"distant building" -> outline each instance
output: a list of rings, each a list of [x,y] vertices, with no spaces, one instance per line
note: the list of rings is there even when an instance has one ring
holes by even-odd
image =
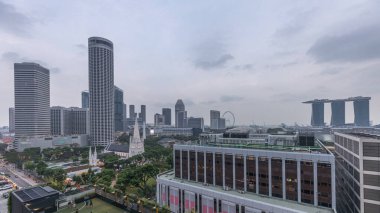
[[[135,105],[129,105],[129,118],[133,120],[133,122],[136,117],[135,109]]]
[[[146,105],[141,105],[141,109],[139,119],[140,117],[143,122],[144,123],[146,123]]]
[[[127,144],[117,144],[113,143],[111,144],[105,148],[104,152],[107,153],[111,152],[117,155],[122,159],[126,159],[129,158],[129,145]]]
[[[126,131],[127,129],[127,106],[124,102],[123,107],[123,131]]]
[[[169,108],[163,108],[162,110],[162,114],[164,118],[164,123],[165,125],[169,125],[170,127],[171,123],[171,109]]]
[[[210,129],[215,130],[221,130],[226,128],[225,123],[225,119],[220,117],[220,111],[214,110],[210,110]]]
[[[74,135],[89,134],[90,130],[89,111],[89,109],[85,108],[77,108],[75,107],[67,108],[56,106],[50,108],[51,116],[51,135],[57,136],[60,135],[62,136],[67,135]]]
[[[182,117],[182,119],[178,119],[178,115],[180,112],[184,112],[185,110],[185,106],[182,100],[180,99],[178,99],[175,105],[175,127],[179,128],[183,128],[184,127],[184,123],[183,123],[184,121]]]
[[[87,165],[92,166],[97,166],[98,163],[98,159],[96,147],[93,148],[95,149],[94,152],[92,152],[91,147],[90,145],[89,152],[89,156],[88,154],[89,158],[89,164]]]
[[[26,62],[22,63],[14,63],[14,73],[15,117],[15,137],[16,139],[14,145],[15,149],[17,149],[17,139],[23,137],[45,136],[50,134],[50,71],[36,63],[31,63]]]
[[[9,108],[9,131],[10,133],[14,133],[15,129],[15,108]]]
[[[370,125],[369,110],[369,100],[372,98],[368,97],[354,97],[356,98],[352,98],[354,107],[354,113],[355,117],[354,118],[354,122],[356,126],[368,126]]]
[[[158,136],[193,136],[194,134],[194,129],[192,128],[184,128],[166,127],[159,127],[154,129],[154,134]]]
[[[332,100],[331,103],[331,122],[331,126],[344,126],[345,124],[345,100]]]
[[[42,150],[47,148],[66,147],[84,147],[89,145],[89,140],[88,135],[71,135],[67,136],[40,136],[24,138],[20,138],[18,142],[18,149],[15,150],[18,152],[23,152],[25,149],[38,147]]]
[[[124,131],[124,108],[124,102],[123,98],[124,94],[123,90],[122,90],[116,86],[114,86],[114,118],[115,132],[120,132]]]
[[[87,91],[82,91],[81,96],[82,108],[89,108],[89,92]]]
[[[90,134],[93,147],[94,146],[105,146],[114,141],[114,129],[115,131],[114,122],[114,69],[113,44],[111,41],[104,38],[96,37],[92,37],[88,39],[89,73],[89,83],[90,105],[90,113],[91,129]]]
[[[156,126],[160,126],[164,125],[164,116],[160,114],[156,113],[154,116],[154,125]]]
[[[177,114],[177,121],[178,125],[177,128],[187,128],[187,111],[178,111]]]
[[[187,127],[190,128],[196,128],[204,130],[204,122],[203,118],[199,118],[192,117],[188,118],[188,123]]]
[[[43,187],[41,186],[34,186],[36,187],[27,188],[18,190],[11,192],[11,197],[12,213],[21,213],[44,212],[54,212],[57,210],[56,205],[56,200],[58,200],[60,192],[48,186]]]
[[[378,213],[380,208],[380,138],[378,135],[374,135],[362,133],[341,133],[335,132],[335,139],[336,167],[337,212],[345,212],[349,213],[353,212],[374,213]]]

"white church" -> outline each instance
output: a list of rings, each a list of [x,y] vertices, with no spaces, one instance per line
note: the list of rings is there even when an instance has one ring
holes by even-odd
[[[126,159],[130,157],[144,153],[144,140],[146,139],[145,124],[144,122],[143,125],[143,135],[141,139],[139,129],[137,118],[134,126],[134,131],[132,136],[130,136],[130,142],[128,147],[128,145],[112,143],[107,146],[104,151],[105,153],[109,152],[113,152],[115,154],[119,156],[123,159]]]
[[[93,154],[91,148],[91,147],[90,145],[89,152],[89,166],[97,166],[98,161],[96,148],[95,146],[95,150]]]

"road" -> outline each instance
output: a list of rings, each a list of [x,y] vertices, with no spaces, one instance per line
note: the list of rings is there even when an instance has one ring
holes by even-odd
[[[10,189],[8,190],[6,190],[0,191],[0,213],[7,213],[8,211],[8,207],[7,205],[8,199],[2,197],[3,193],[9,192],[12,190]]]
[[[10,169],[4,166],[1,166],[0,168],[0,172],[5,172],[3,173],[8,174],[10,175],[9,179],[13,182],[19,187],[21,187],[23,188],[31,186],[33,184],[28,183],[25,179],[26,176],[22,174],[22,175],[18,172]],[[16,177],[17,176],[19,177]]]

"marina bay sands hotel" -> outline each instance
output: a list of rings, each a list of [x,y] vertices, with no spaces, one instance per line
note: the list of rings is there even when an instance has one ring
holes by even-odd
[[[332,100],[326,99],[317,99],[309,101],[303,102],[303,103],[312,105],[311,126],[325,126],[324,117],[324,103],[331,103],[331,121],[330,126],[343,126],[346,124],[345,117],[345,103],[353,101],[354,113],[354,126],[370,126],[369,111],[369,101],[372,97],[364,97],[360,96],[358,97],[352,97],[345,99],[336,99]]]

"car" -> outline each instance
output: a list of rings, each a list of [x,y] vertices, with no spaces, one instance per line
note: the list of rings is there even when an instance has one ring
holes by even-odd
[[[10,184],[6,184],[8,185],[5,185],[1,187],[0,186],[0,190],[4,190],[11,189],[14,187]]]
[[[9,193],[7,192],[5,193],[3,193],[2,196],[4,198],[8,198],[9,197]]]

